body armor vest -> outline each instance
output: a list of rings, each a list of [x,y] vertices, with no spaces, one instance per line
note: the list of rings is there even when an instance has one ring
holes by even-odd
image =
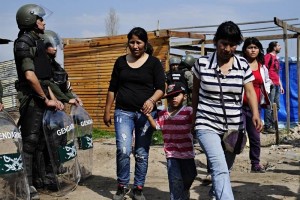
[[[14,48],[15,59],[17,70],[19,83],[21,86],[27,84],[27,80],[26,80],[24,72],[22,70],[22,59],[26,58],[26,57],[34,59],[33,60],[36,75],[39,80],[49,80],[51,77],[51,66],[48,59],[45,49],[43,41],[39,39],[34,39],[34,37],[29,33],[24,33],[22,36],[15,41],[15,50]],[[36,49],[35,51],[31,51],[30,48],[32,48],[35,47]],[[19,43],[23,43],[24,44],[19,45],[17,44]],[[24,45],[25,42],[28,46]],[[32,52],[34,52],[34,55],[32,55]],[[29,50],[28,48],[29,45]]]

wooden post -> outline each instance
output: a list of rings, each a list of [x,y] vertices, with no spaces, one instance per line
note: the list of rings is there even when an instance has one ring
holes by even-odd
[[[284,36],[285,50],[285,67],[286,87],[285,91],[286,97],[286,107],[287,119],[286,124],[287,122],[287,129],[289,133],[290,127],[290,94],[289,77],[289,66],[288,51],[288,47],[287,30],[287,23],[285,22],[283,22],[283,32]]]
[[[276,145],[279,145],[279,132],[278,123],[278,119],[277,104],[275,103],[272,104],[273,113],[273,117],[275,129],[276,130],[275,133],[276,141]]]
[[[205,54],[205,43],[203,41],[201,44],[201,56],[204,56]]]

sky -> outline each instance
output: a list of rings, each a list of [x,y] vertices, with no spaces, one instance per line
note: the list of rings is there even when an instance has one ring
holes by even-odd
[[[272,21],[274,17],[282,19],[300,18],[300,0],[195,0],[153,0],[149,1],[135,0],[76,0],[37,0],[33,1],[19,0],[1,0],[0,13],[0,38],[15,40],[19,31],[17,27],[15,16],[18,9],[24,4],[33,3],[44,7],[53,12],[52,15],[45,19],[46,23],[46,29],[55,31],[63,38],[85,38],[105,36],[105,20],[111,8],[115,10],[119,18],[119,25],[118,34],[127,34],[134,27],[139,26],[148,31],[171,28],[212,25],[218,25],[225,21],[231,20],[236,23],[263,21]],[[9,44],[0,46],[0,62],[13,59],[13,42]],[[274,22],[265,24],[243,25],[239,26],[241,30],[262,27],[268,27],[275,26]],[[296,56],[296,38],[288,41],[289,56]],[[191,29],[179,30],[182,31],[211,31],[213,34],[216,28],[211,28]],[[251,36],[271,34],[282,34],[282,31],[272,31],[274,32],[251,33]],[[279,56],[284,56],[284,44],[283,40],[278,40],[282,47],[282,50]],[[300,24],[300,19],[287,22],[290,24]],[[270,41],[262,41],[265,49]],[[243,36],[248,36],[246,32]],[[179,41],[174,39],[175,42]]]

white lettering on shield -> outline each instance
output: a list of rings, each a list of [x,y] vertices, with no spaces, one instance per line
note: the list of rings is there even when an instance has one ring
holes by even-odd
[[[57,135],[60,135],[58,136],[63,135],[65,134],[73,129],[74,129],[74,124],[70,124],[69,126],[62,128],[58,130],[57,131]]]

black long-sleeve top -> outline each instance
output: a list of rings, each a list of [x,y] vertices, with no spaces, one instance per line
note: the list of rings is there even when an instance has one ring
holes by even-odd
[[[157,58],[150,55],[144,64],[138,68],[131,68],[128,64],[126,60],[126,55],[125,55],[118,58],[115,62],[110,82],[109,91],[114,92],[116,96],[116,108],[128,111],[140,111],[145,101],[153,95],[156,90],[160,90],[164,93],[165,87],[165,77],[163,68],[160,62]]]

